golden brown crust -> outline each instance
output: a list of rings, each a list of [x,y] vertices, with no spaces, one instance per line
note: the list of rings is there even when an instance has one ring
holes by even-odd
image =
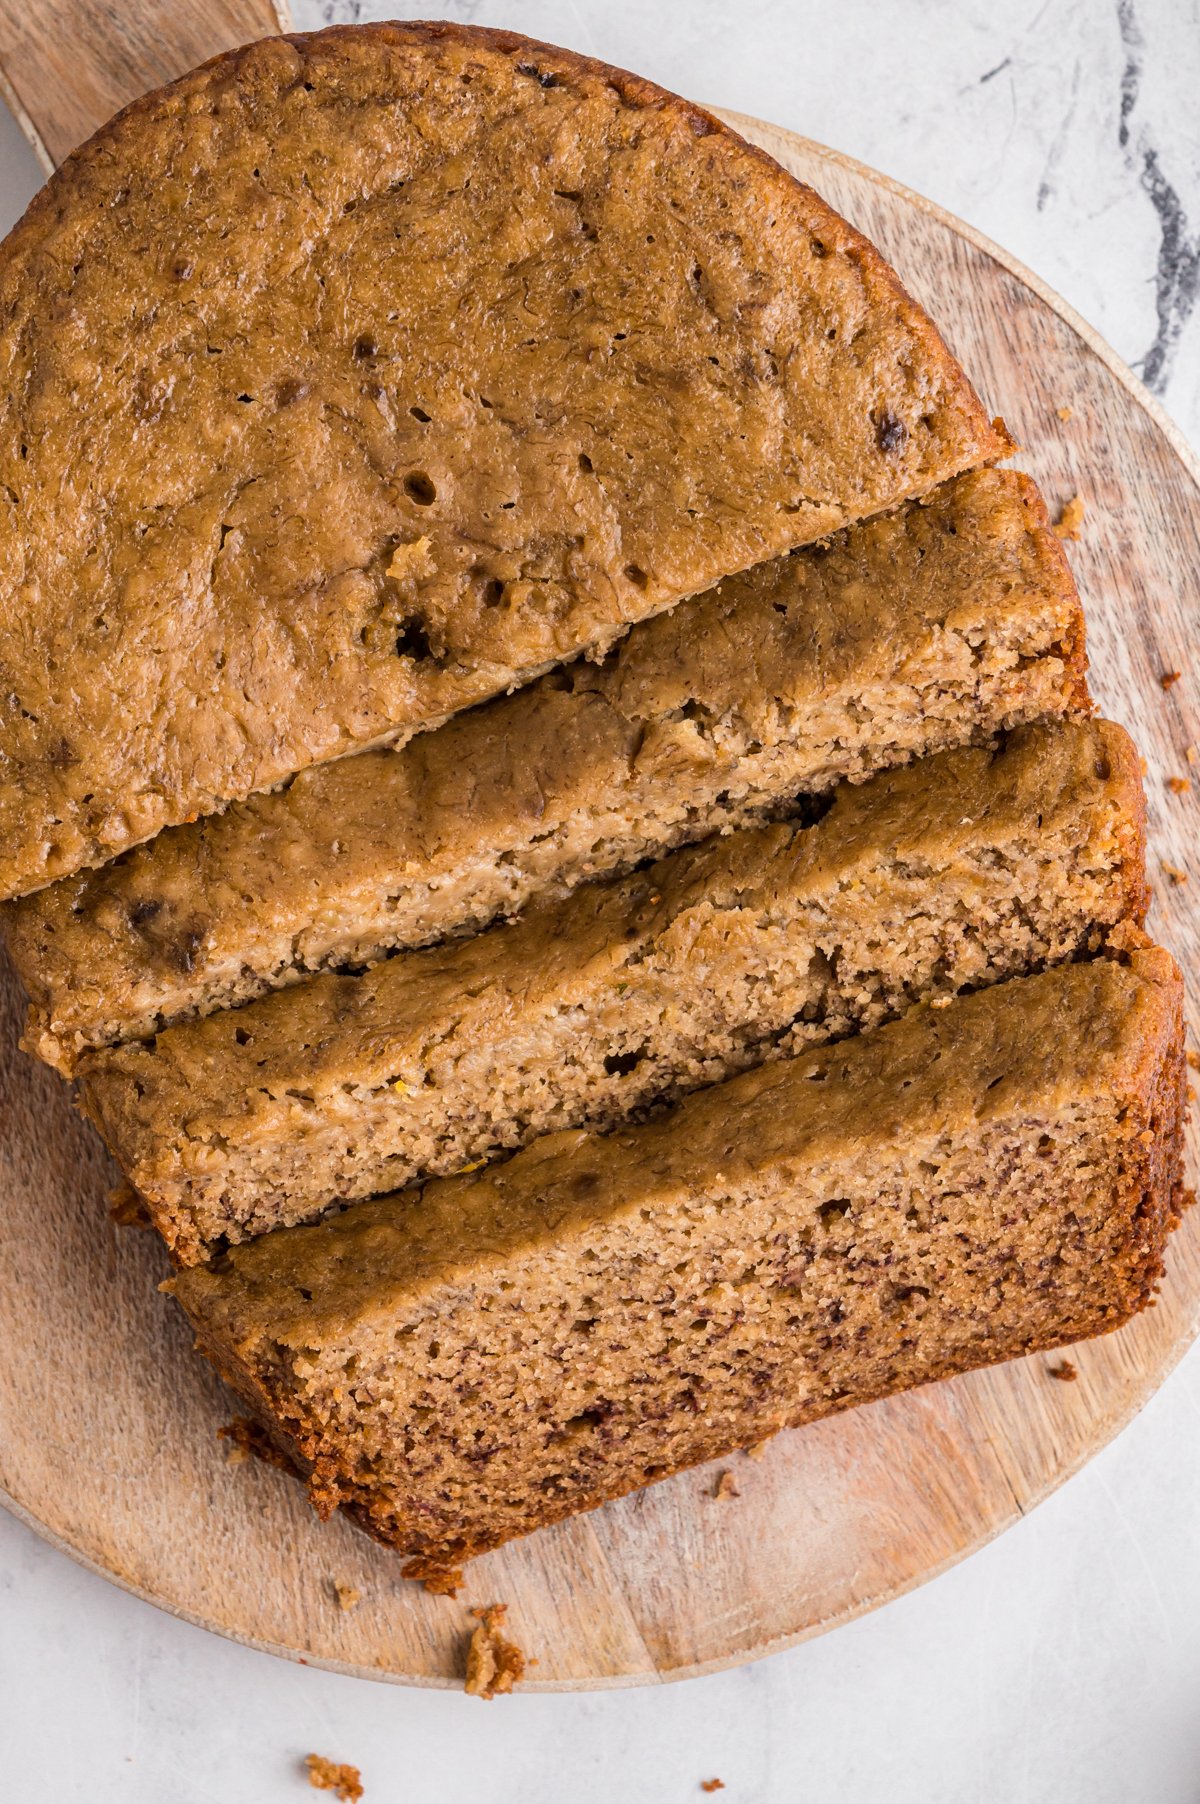
[[[432,725],[738,570],[1007,452],[935,331],[870,246],[811,193],[722,125],[648,83],[510,35],[460,27],[374,25],[250,45],[135,103],[66,162],[0,253],[0,367],[5,375],[0,660],[0,894],[19,894],[320,762]]]
[[[159,1033],[154,1043],[87,1054],[79,1066],[81,1105],[152,1210],[175,1258],[185,1264],[271,1228],[319,1219],[332,1204],[462,1169],[555,1129],[606,1126],[757,1062],[877,1025],[924,996],[949,996],[1095,951],[1143,919],[1142,783],[1129,737],[1111,722],[1077,721],[1018,729],[1002,748],[951,751],[836,792],[831,809],[811,828],[787,824],[718,836],[621,881],[585,886],[563,901],[534,908],[502,931],[391,958],[362,974],[323,977]]]
[[[333,1791],[340,1804],[357,1804],[364,1796],[360,1770],[356,1767],[347,1763],[338,1763],[316,1754],[309,1754],[304,1758],[310,1784],[314,1790]]]
[[[1086,711],[1081,613],[1073,582],[1034,483],[1018,472],[984,470],[956,478],[922,500],[735,579],[633,628],[601,668],[584,662],[418,737],[400,751],[380,751],[303,771],[288,788],[162,835],[112,865],[67,879],[4,909],[10,953],[32,999],[25,1046],[69,1075],[85,1046],[145,1038],[178,1020],[230,1006],[322,969],[370,964],[387,952],[461,933],[682,843],[790,808],[794,797],[1045,715]]]
[[[503,1634],[508,1605],[494,1604],[471,1610],[478,1624],[471,1636],[467,1652],[464,1690],[467,1694],[490,1699],[498,1695],[509,1694],[524,1676],[527,1662],[523,1651]]]
[[[322,1514],[341,1503],[372,1534],[409,1554],[409,1573],[437,1572],[503,1540],[789,1426],[975,1366],[1108,1332],[1150,1301],[1182,1202],[1179,1162],[1184,1105],[1181,978],[1168,954],[1156,949],[1027,978],[778,1066],[765,1067],[684,1103],[666,1119],[604,1138],[556,1135],[488,1173],[357,1206],[322,1227],[281,1232],[171,1281],[213,1363],[291,1438]],[[487,1407],[477,1408],[481,1371],[488,1372]]]

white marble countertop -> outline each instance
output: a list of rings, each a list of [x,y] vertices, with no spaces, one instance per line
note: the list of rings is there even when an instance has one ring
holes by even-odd
[[[1200,1355],[1195,1351],[1120,1439],[1028,1519],[961,1567],[862,1622],[738,1672],[652,1690],[478,1701],[340,1678],[250,1652],[175,1621],[93,1577],[0,1514],[0,1800],[77,1804],[297,1804],[310,1793],[299,1764],[309,1749],[360,1765],[371,1804],[663,1804],[700,1798],[699,1781],[719,1775],[733,1804],[1197,1804],[1200,1781]],[[970,220],[1036,269],[1108,337],[1200,444],[1200,20],[1196,0],[740,0],[443,0],[455,17],[520,29],[636,68],[690,95],[775,120],[872,163]],[[15,218],[38,183],[38,171],[7,115],[0,115],[0,230]],[[293,0],[297,25],[430,10],[344,0]]]

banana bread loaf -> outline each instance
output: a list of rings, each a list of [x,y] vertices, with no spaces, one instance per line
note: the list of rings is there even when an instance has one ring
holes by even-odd
[[[936,331],[876,251],[813,193],[711,116],[638,78],[508,33],[411,23],[369,25],[247,45],[131,105],[61,166],[0,252],[0,897],[23,893],[316,763],[426,727],[752,564],[1008,452]]]
[[[1082,617],[1068,568],[1034,484],[1015,472],[981,471],[946,484],[928,500],[838,534],[826,545],[759,568],[632,630],[602,667],[583,662],[408,744],[304,772],[289,788],[164,835],[103,870],[79,874],[5,909],[10,952],[33,1001],[24,1044],[68,1074],[84,1047],[146,1036],[171,1022],[247,999],[327,966],[368,964],[386,951],[481,927],[492,917],[700,836],[790,808],[796,796],[1038,716],[1086,706]]]
[[[431,1575],[506,1540],[772,1432],[936,1378],[1112,1329],[1149,1302],[1180,1202],[1180,1136],[1184,1107],[1181,982],[1170,956],[1158,950],[1062,967],[911,1014],[872,1033],[763,1066],[685,1100],[662,1118],[603,1137],[576,1131],[549,1136],[492,1169],[354,1206],[320,1226],[280,1230],[171,1280],[205,1351],[303,1466],[322,1514],[344,1504],[374,1535],[409,1555],[411,1574]]]
[[[558,1128],[612,1126],[633,1113],[759,1062],[881,1022],[924,996],[945,997],[1098,949],[1116,927],[1140,924],[1144,912],[1143,805],[1137,754],[1121,728],[1098,721],[1019,729],[1004,751],[950,751],[842,791],[818,825],[749,828],[674,854],[639,875],[581,890],[477,939],[395,956],[360,976],[326,976],[162,1033],[155,1043],[87,1054],[80,1066],[80,1101],[147,1205],[177,1260],[188,1264],[270,1228],[315,1220],[339,1199],[367,1196],[482,1160]]]

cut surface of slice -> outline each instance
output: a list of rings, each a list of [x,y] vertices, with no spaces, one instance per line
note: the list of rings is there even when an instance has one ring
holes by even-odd
[[[810,828],[782,824],[745,830],[675,853],[638,875],[590,886],[478,938],[395,956],[361,975],[320,977],[244,1007],[164,1031],[155,1041],[88,1055],[80,1065],[80,1098],[179,1260],[189,1264],[262,1231],[317,1219],[339,1200],[370,1195],[464,1168],[563,1127],[609,1128],[651,1106],[809,1044],[875,1026],[919,1000],[990,984],[1098,949],[1144,916],[1143,800],[1137,754],[1123,729],[1099,721],[1018,729],[1004,750],[958,749],[839,791],[828,815]]]
[[[407,22],[267,40],[233,51],[126,109],[58,169],[0,253],[0,897],[25,892],[317,763],[426,727],[757,562],[1009,452],[929,320],[871,245],[811,191],[708,114],[636,77],[507,33]]]
[[[479,928],[545,892],[552,895],[712,832],[787,811],[795,798],[1018,723],[1086,706],[1082,615],[1068,568],[1034,484],[1020,473],[982,470],[944,485],[929,499],[837,534],[825,545],[766,564],[633,629],[602,666],[582,662],[407,744],[303,772],[287,789],[166,834],[111,866],[65,880],[4,910],[10,952],[32,999],[25,1045],[69,1074],[83,1048],[147,1036],[177,1020],[249,999],[326,967],[369,964],[383,953]]]
[[[290,1447],[322,1512],[343,1504],[423,1574],[780,1429],[940,1377],[1113,1329],[1150,1300],[1179,1206],[1184,1080],[1181,978],[1168,954],[1152,950],[1055,969],[908,1015],[876,1031],[756,1069],[685,1100],[659,1120],[603,1137],[577,1132],[548,1136],[496,1168],[355,1206],[320,1226],[281,1230],[170,1281],[210,1358]]]

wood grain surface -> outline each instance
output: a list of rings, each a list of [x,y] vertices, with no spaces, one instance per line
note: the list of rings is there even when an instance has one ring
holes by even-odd
[[[48,172],[125,104],[151,88],[162,85],[226,49],[290,27],[286,0],[107,0],[0,0],[0,96],[7,104]]]
[[[429,1686],[461,1683],[469,1604],[506,1600],[513,1634],[538,1662],[528,1683],[546,1690],[653,1682],[741,1662],[838,1624],[929,1578],[997,1533],[1061,1482],[1129,1420],[1190,1343],[1200,1322],[1200,1209],[1176,1235],[1159,1305],[1119,1334],[1075,1350],[1078,1383],[1054,1382],[1045,1356],[944,1384],[779,1437],[760,1460],[731,1459],[740,1496],[715,1499],[713,1469],[697,1470],[476,1562],[459,1601],[431,1597],[399,1576],[399,1562],[341,1521],[319,1526],[294,1481],[255,1462],[228,1464],[216,1433],[235,1407],[191,1349],[184,1319],[155,1288],[167,1265],[152,1236],[110,1225],[104,1198],[116,1175],[58,1079],[17,1052],[22,1001],[7,971],[0,987],[0,1482],[7,1504],[50,1540],[142,1597],[245,1643],[345,1671]],[[1186,445],[1116,357],[1027,271],[934,207],[859,166],[772,126],[734,120],[872,235],[939,321],[993,407],[1004,414],[1054,508],[1078,494],[1087,511],[1072,558],[1087,603],[1095,690],[1105,710],[1133,730],[1147,757],[1152,879],[1158,896],[1151,924],[1184,962],[1194,1023],[1200,907],[1197,793],[1172,794],[1166,779],[1189,772],[1185,748],[1200,741],[1200,476]],[[4,66],[50,146],[93,106],[92,92],[39,112],[13,72],[40,66],[33,59]],[[352,1612],[338,1608],[336,1584],[362,1592]],[[1172,885],[1163,866],[1192,869],[1192,883]],[[1159,677],[1170,669],[1185,675],[1165,693]],[[183,66],[191,51],[150,71]]]

